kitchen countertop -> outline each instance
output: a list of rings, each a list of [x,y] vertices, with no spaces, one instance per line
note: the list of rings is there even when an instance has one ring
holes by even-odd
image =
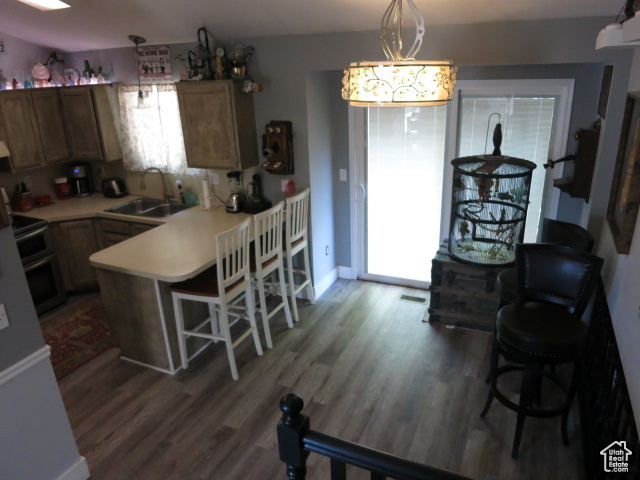
[[[178,282],[192,277],[216,264],[215,235],[233,227],[252,215],[227,213],[223,206],[204,210],[199,206],[195,206],[171,216],[160,219],[150,219],[146,217],[109,213],[104,210],[137,198],[131,195],[115,199],[107,198],[95,194],[88,197],[57,201],[52,205],[36,208],[28,212],[15,212],[16,214],[45,219],[52,222],[98,217],[124,220],[134,222],[160,225],[155,228],[93,254],[90,258],[91,264],[96,267],[166,282]]]

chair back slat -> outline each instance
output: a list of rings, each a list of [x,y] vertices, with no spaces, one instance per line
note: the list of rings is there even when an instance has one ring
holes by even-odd
[[[282,234],[283,222],[284,202],[282,201],[271,208],[254,216],[255,222],[255,243],[256,257],[258,268],[264,263],[272,258],[282,252]]]
[[[245,278],[248,278],[250,253],[249,246],[249,233],[250,219],[248,218],[239,225],[216,236],[217,267],[218,283],[222,286],[222,290],[226,291],[228,287]]]
[[[289,245],[307,235],[310,189],[306,188],[302,192],[286,199],[286,232],[287,244]]]

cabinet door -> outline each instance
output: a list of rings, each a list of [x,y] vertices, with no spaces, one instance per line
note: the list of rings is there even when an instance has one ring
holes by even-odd
[[[77,87],[61,88],[60,93],[63,110],[63,115],[69,138],[71,154],[74,159],[103,160],[103,154],[94,105],[90,87]]]
[[[44,162],[44,154],[41,142],[31,96],[24,90],[0,92],[0,139],[5,140],[10,151],[10,165],[12,172],[41,166]]]
[[[36,118],[38,125],[46,163],[51,164],[69,160],[70,156],[69,148],[67,140],[59,93],[59,89],[37,89],[31,90]]]
[[[230,81],[206,81],[204,82],[188,82],[177,84],[178,98],[188,167],[197,168],[240,169],[257,164],[257,148],[252,100],[249,96],[238,103],[236,96],[238,88]]]
[[[61,222],[59,224],[64,242],[63,253],[72,285],[74,289],[89,287],[97,286],[97,275],[95,270],[89,261],[89,257],[98,250],[95,233],[93,219],[75,221]]]

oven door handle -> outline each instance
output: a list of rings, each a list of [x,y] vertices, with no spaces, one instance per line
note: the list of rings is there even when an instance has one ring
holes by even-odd
[[[24,269],[25,273],[27,273],[46,264],[51,262],[55,254],[51,254],[34,263],[27,265]]]
[[[33,231],[20,236],[16,239],[16,242],[19,243],[30,238],[43,234],[48,229],[48,225],[45,225],[45,226]]]

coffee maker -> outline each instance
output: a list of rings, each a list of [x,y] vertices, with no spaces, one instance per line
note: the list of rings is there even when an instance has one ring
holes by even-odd
[[[75,165],[70,168],[70,175],[69,175],[73,193],[75,197],[85,197],[91,195],[93,191],[90,178],[88,165]]]

